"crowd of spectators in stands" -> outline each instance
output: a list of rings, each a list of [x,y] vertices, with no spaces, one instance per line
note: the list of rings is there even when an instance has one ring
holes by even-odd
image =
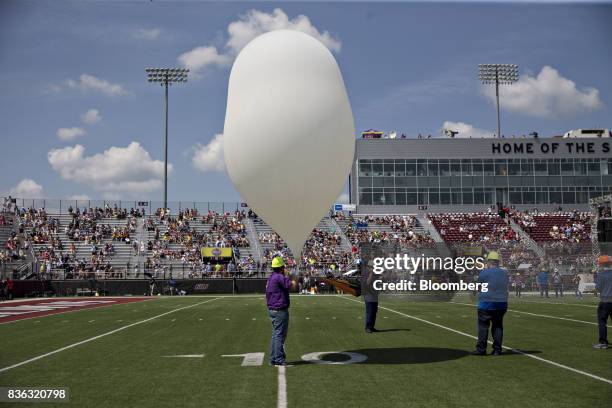
[[[418,224],[416,217],[408,215],[367,215],[359,218],[348,216],[338,213],[333,216],[339,221],[343,221],[346,225],[344,231],[352,246],[352,252],[355,253],[355,249],[361,243],[369,243],[398,244],[402,247],[416,247],[431,246],[434,242],[432,238],[427,234],[414,232]],[[385,231],[380,227],[387,227],[392,231]]]
[[[105,208],[77,209],[69,207],[68,212],[70,220],[61,230],[69,241],[68,249],[60,237],[60,223],[58,218],[50,217],[44,209],[26,209],[18,210],[20,232],[23,233],[27,242],[32,242],[40,264],[39,271],[43,277],[87,278],[93,275],[100,277],[118,277],[121,273],[113,269],[111,259],[115,252],[114,242],[103,242],[109,240],[130,243],[130,235],[136,230],[136,218],[142,215],[141,211],[113,208],[106,206]],[[103,220],[108,218],[120,219],[126,219],[125,226],[103,224]],[[89,245],[89,258],[80,258],[76,247],[82,245]]]
[[[129,211],[125,208],[119,208],[116,204],[113,206],[106,204],[103,208],[99,207],[91,208],[85,208],[82,210],[79,208],[74,209],[71,204],[68,209],[68,213],[78,218],[89,220],[99,220],[105,218],[125,219],[129,217],[142,217],[146,214],[144,209],[137,209],[131,208]]]
[[[179,260],[181,266],[187,268],[189,276],[203,276],[224,272],[232,273],[253,270],[254,260],[250,257],[241,258],[239,248],[244,248],[250,245],[242,219],[247,215],[242,211],[221,214],[211,211],[200,217],[196,209],[188,209],[179,212],[177,216],[173,217],[168,213],[161,217],[158,226],[152,218],[148,218],[143,226],[146,230],[154,232],[154,238],[147,243],[147,249],[151,254],[145,262],[145,269],[152,269],[156,271],[168,269],[168,265]],[[201,249],[205,247],[232,248],[236,264],[232,261],[225,264],[206,262],[202,259]],[[195,228],[198,223],[203,226],[207,224],[208,228]]]
[[[453,213],[431,214],[427,215],[434,225],[442,238],[446,241],[448,237],[451,242],[457,242],[487,245],[505,245],[520,242],[520,239],[510,225],[503,221],[499,215],[494,213]]]
[[[0,263],[5,263],[13,261],[18,261],[25,260],[27,256],[27,251],[29,247],[29,243],[24,240],[22,244],[16,232],[12,232],[6,242],[3,249],[0,252]]]
[[[594,262],[590,237],[592,218],[591,213],[575,211],[564,211],[544,212],[533,210],[532,211],[512,212],[512,219],[528,234],[532,237],[545,252],[545,256],[549,263],[558,268],[581,270],[590,270]]]
[[[31,244],[40,263],[40,272],[49,277],[57,270],[63,270],[68,277],[85,278],[94,274],[117,278],[122,272],[114,270],[111,260],[117,252],[115,246],[122,242],[130,245],[136,255],[144,255],[145,269],[166,272],[178,267],[185,271],[184,277],[224,276],[233,275],[251,276],[266,269],[274,255],[283,254],[289,268],[297,267],[308,277],[349,270],[358,256],[361,243],[391,243],[406,248],[418,248],[431,245],[435,242],[420,226],[416,217],[407,215],[370,215],[355,217],[341,212],[331,214],[341,225],[349,244],[348,250],[343,235],[332,230],[315,229],[306,241],[301,258],[294,259],[282,238],[274,232],[259,232],[258,241],[267,245],[259,262],[247,251],[241,257],[240,249],[250,247],[245,218],[258,219],[253,212],[240,211],[221,213],[209,211],[201,216],[196,209],[186,209],[173,216],[169,211],[158,210],[158,217],[144,217],[144,210],[109,207],[85,209],[69,207],[70,221],[60,223],[60,218],[48,214],[44,209],[19,209],[12,200],[5,199],[0,217],[0,226],[12,223],[14,214],[17,227],[0,251],[0,262],[26,259]],[[535,268],[543,261],[552,268],[575,271],[590,269],[593,263],[590,235],[592,218],[590,213],[575,211],[541,212],[536,210],[515,211],[505,208],[496,213],[492,208],[487,212],[429,214],[429,219],[446,243],[468,246],[482,246],[484,251],[500,249],[506,268],[517,269],[523,263]],[[201,250],[206,247],[232,249],[233,256],[223,261],[213,258],[203,258]],[[511,220],[532,237],[546,253],[542,261],[534,250],[530,239],[512,229]],[[143,234],[150,233],[150,238],[139,241],[135,240],[137,219],[142,217]],[[600,216],[610,215],[609,206],[600,209]],[[110,219],[125,219],[124,225],[108,221]],[[89,247],[85,257],[83,246]],[[539,233],[543,238],[533,237]]]
[[[545,225],[550,227],[546,241],[562,241],[576,243],[589,239],[591,219],[591,213],[577,211],[567,212],[560,211],[554,212],[540,212],[535,210],[529,212],[525,211],[521,212],[517,211],[511,214],[515,222],[526,232],[531,235],[538,229],[539,224],[544,220],[550,221]],[[550,220],[554,220],[551,226]]]

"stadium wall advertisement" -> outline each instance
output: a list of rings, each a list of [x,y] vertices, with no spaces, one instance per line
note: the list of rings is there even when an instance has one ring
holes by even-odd
[[[91,280],[87,281],[79,280],[35,280],[15,281],[13,293],[14,297],[48,296],[52,295],[65,296],[91,295],[97,292],[101,295],[108,296],[120,296],[127,295],[140,296],[150,293],[150,281],[139,279],[141,280],[101,280],[97,281]],[[251,278],[247,279],[220,279],[180,280],[174,281],[174,294],[183,291],[188,295],[209,294],[236,294],[261,293],[265,292],[266,279]],[[156,280],[155,285],[155,293],[171,294],[171,280]]]

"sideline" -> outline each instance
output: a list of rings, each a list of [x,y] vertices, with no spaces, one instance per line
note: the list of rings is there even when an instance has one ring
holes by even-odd
[[[605,378],[571,367],[531,354],[525,353],[520,350],[505,346],[502,345],[503,349],[509,350],[514,353],[520,354],[525,356],[575,373],[580,374],[605,383],[612,385],[612,380]],[[378,307],[381,309],[431,325],[461,335],[474,339],[477,339],[477,337],[458,330],[414,316],[403,313],[396,310],[381,306]],[[361,303],[363,302],[356,300],[341,296],[336,297],[352,302]],[[491,344],[493,341],[487,341]]]
[[[216,300],[221,298],[215,298],[179,308],[136,322],[90,338],[69,345],[52,351],[6,367],[0,368],[0,373],[28,364],[47,357],[58,353],[78,346],[101,338],[124,330],[129,328],[170,314]]]

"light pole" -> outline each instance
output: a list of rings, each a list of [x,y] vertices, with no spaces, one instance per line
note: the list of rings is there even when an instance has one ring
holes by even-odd
[[[167,210],[167,186],[168,148],[168,87],[175,83],[187,82],[187,78],[189,69],[177,68],[146,68],[149,82],[156,82],[165,88],[165,141],[164,164],[164,215]]]
[[[506,85],[510,85],[518,81],[518,65],[514,64],[479,64],[479,78],[483,84],[495,84],[497,115],[497,137],[501,138],[500,119],[499,88],[499,84]]]

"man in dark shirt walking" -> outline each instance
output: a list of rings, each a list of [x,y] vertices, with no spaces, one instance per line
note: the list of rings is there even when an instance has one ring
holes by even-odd
[[[284,345],[287,336],[289,320],[289,310],[290,302],[289,291],[292,286],[292,280],[287,276],[285,276],[285,264],[282,258],[278,256],[272,260],[272,273],[267,282],[266,287],[266,297],[269,315],[272,325],[272,334],[269,359],[270,365],[278,366],[282,366],[286,365],[286,357]]]

